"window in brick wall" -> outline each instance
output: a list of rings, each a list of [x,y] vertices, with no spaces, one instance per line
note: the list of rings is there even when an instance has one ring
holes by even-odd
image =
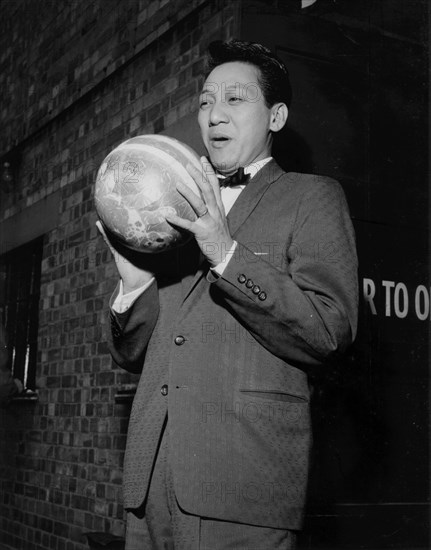
[[[7,329],[10,367],[14,377],[21,380],[26,390],[35,390],[37,354],[37,346],[40,288],[41,267],[43,244],[43,237],[41,237],[0,256],[1,288],[2,323]]]

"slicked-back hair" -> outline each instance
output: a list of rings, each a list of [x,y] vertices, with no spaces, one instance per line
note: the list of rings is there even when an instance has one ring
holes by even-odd
[[[259,69],[258,82],[261,88],[267,107],[271,107],[275,104],[280,102],[285,103],[289,108],[292,96],[292,91],[289,76],[287,69],[282,61],[266,47],[258,43],[246,42],[235,39],[232,39],[226,42],[218,41],[211,42],[208,48],[206,77],[218,66],[230,62],[241,62],[248,63]]]

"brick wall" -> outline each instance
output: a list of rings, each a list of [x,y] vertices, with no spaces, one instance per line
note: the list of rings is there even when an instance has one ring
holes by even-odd
[[[136,378],[112,366],[106,347],[107,302],[117,280],[115,264],[96,231],[92,189],[97,169],[106,154],[124,139],[142,133],[164,132],[197,110],[195,97],[202,80],[203,54],[208,41],[235,35],[239,24],[239,7],[235,2],[171,0],[146,1],[132,0],[64,1],[15,0],[2,3],[0,14],[1,27],[0,92],[2,96],[0,158],[12,158],[17,167],[15,189],[2,197],[0,221],[16,216],[25,225],[27,209],[54,193],[60,194],[54,229],[45,234],[39,324],[39,347],[37,373],[38,402],[14,402],[6,409],[0,409],[0,543],[14,549],[81,550],[86,547],[84,531],[107,531],[122,536],[124,532],[121,486],[123,453],[130,405],[114,402],[119,387],[132,387]],[[14,235],[8,235],[9,246],[14,244]]]

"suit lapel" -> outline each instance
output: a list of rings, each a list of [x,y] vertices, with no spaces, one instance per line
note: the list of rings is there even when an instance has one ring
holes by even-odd
[[[227,216],[228,224],[233,239],[238,230],[255,208],[269,187],[275,180],[279,178],[283,171],[272,158],[253,178],[252,178],[233,205]]]
[[[251,179],[236,201],[227,215],[228,226],[233,239],[239,229],[260,201],[263,196],[270,185],[282,175],[283,171],[273,158]],[[188,277],[183,282],[184,295],[183,302],[186,300],[196,285],[208,271],[209,265],[206,260],[202,262],[193,278]]]

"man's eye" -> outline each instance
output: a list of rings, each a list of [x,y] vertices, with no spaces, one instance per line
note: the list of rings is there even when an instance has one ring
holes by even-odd
[[[200,108],[203,108],[209,105],[210,104],[210,100],[207,98],[204,97],[200,99],[199,104]]]
[[[242,98],[238,96],[233,96],[228,99],[229,103],[238,103],[242,101]]]

